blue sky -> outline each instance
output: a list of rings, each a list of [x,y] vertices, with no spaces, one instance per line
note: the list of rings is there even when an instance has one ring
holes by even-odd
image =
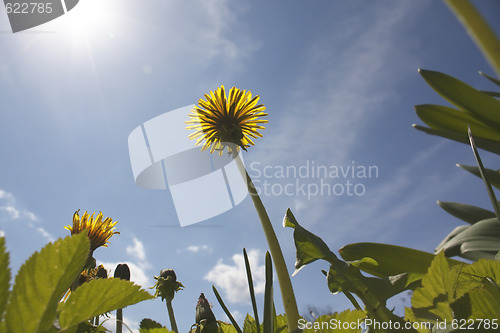
[[[133,129],[151,118],[193,103],[222,84],[249,90],[260,96],[270,116],[263,136],[244,156],[250,175],[257,179],[262,168],[299,167],[308,163],[327,166],[377,166],[378,177],[350,180],[364,185],[364,195],[293,195],[266,195],[262,197],[282,246],[290,273],[296,257],[291,230],[280,227],[286,208],[291,208],[300,223],[323,238],[334,252],[348,243],[367,241],[388,243],[432,251],[446,234],[461,223],[437,207],[436,200],[457,201],[489,208],[487,194],[479,180],[454,166],[458,163],[475,164],[469,147],[424,134],[410,127],[414,123],[422,124],[412,108],[417,104],[446,104],[418,75],[418,67],[445,72],[481,89],[495,89],[477,71],[495,74],[459,23],[442,1],[411,1],[179,1],[82,0],[69,14],[23,33],[11,34],[6,12],[0,9],[0,145],[2,172],[0,176],[0,231],[6,236],[13,271],[46,243],[69,234],[65,227],[76,210],[100,211],[118,221],[120,234],[113,237],[109,247],[96,250],[95,257],[109,269],[125,261],[132,267],[132,280],[150,288],[162,268],[173,268],[186,289],[178,293],[173,303],[180,330],[186,331],[194,321],[195,307],[200,292],[207,296],[218,319],[226,320],[210,288],[214,283],[241,323],[251,306],[245,291],[246,285],[241,252],[244,246],[249,252],[262,305],[263,261],[267,245],[256,214],[249,198],[232,210],[195,226],[180,228],[170,192],[142,189],[134,183],[126,140]],[[328,267],[320,261],[305,268],[292,279],[301,314],[310,306],[338,312],[350,306],[343,295],[330,295],[320,270]],[[164,305],[157,299],[125,309],[124,314],[132,328],[145,316],[169,326]],[[500,3],[494,0],[472,1],[500,35]],[[285,184],[296,180],[273,176],[266,180],[273,184]],[[487,167],[495,168],[495,156],[482,152]],[[278,312],[283,312],[279,292],[275,290]],[[392,303],[402,305],[401,296]]]

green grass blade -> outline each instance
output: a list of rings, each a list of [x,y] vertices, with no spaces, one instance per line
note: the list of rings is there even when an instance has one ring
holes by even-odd
[[[0,237],[0,318],[2,318],[7,302],[9,293],[10,283],[9,255],[6,250],[5,239],[4,237]]]
[[[71,284],[80,273],[87,259],[90,245],[86,233],[67,237],[48,244],[39,252],[34,253],[20,268],[16,277],[9,303],[6,310],[7,331],[11,333],[24,332],[44,332],[52,326],[55,319],[58,303]]]
[[[260,332],[260,324],[258,315],[258,311],[256,302],[254,288],[252,275],[250,265],[245,247],[243,250],[245,265],[246,270],[250,296],[254,313],[255,322],[256,324],[257,332]]]
[[[264,298],[264,310],[263,329],[263,333],[274,333],[274,319],[273,317],[274,313],[273,290],[273,277],[271,256],[270,256],[269,252],[266,252],[265,263],[265,274],[266,278]]]
[[[222,299],[215,286],[212,286],[213,291],[219,303],[231,322],[235,329],[238,333],[242,333],[241,329],[232,315],[224,303]]]
[[[496,85],[500,87],[500,80],[498,80],[480,71],[479,70],[479,74],[485,77],[489,80]]]
[[[470,128],[469,129],[468,134],[471,146],[478,165],[481,175],[486,187],[489,196],[496,214],[497,220],[499,224],[500,222],[500,210],[498,206],[498,202],[494,193],[491,185],[486,177],[484,167],[474,142]]]
[[[494,170],[485,168],[484,170],[486,178],[487,178],[491,185],[499,189],[500,189],[500,173],[498,170]],[[457,166],[471,173],[480,178],[482,178],[481,175],[480,169],[478,167],[459,164],[457,164]]]
[[[462,24],[470,36],[482,52],[485,57],[491,64],[498,76],[500,76],[500,42],[495,33],[481,15],[468,0],[446,0],[444,1]]]

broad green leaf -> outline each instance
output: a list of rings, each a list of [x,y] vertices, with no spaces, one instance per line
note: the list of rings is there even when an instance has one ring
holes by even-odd
[[[362,333],[362,324],[367,316],[363,311],[355,310],[346,310],[340,313],[335,312],[335,313],[318,317],[314,322],[308,322],[302,318],[299,322],[299,328],[302,328],[304,333],[323,332],[331,332],[354,333]]]
[[[485,168],[485,175],[490,183],[495,187],[499,189],[500,189],[500,171],[498,170],[494,170]],[[478,167],[459,164],[457,164],[457,166],[475,175],[480,178],[481,178],[481,176],[480,171]]]
[[[338,259],[337,258],[334,253],[330,251],[328,247],[321,238],[310,232],[301,226],[299,224],[292,213],[288,208],[283,221],[283,226],[294,228],[294,240],[296,248],[296,259],[294,275],[302,268],[306,265],[319,259],[323,259],[331,263]]]
[[[455,270],[450,270],[443,252],[440,252],[432,262],[427,273],[422,278],[422,287],[416,289],[413,294],[411,302],[413,314],[418,318],[423,319],[427,319],[432,322],[445,320],[450,321],[453,319],[453,312],[450,305],[455,299],[454,297],[455,293],[454,288],[456,285],[459,273]]]
[[[480,259],[472,264],[464,266],[460,273],[456,292],[458,298],[471,290],[484,287],[492,292],[496,291],[499,292],[500,280],[500,261]]]
[[[71,284],[80,273],[87,259],[90,245],[86,233],[67,237],[48,244],[39,252],[34,253],[20,268],[16,277],[9,303],[6,310],[6,319],[8,332],[43,332],[49,329],[55,320],[58,303]]]
[[[413,127],[418,130],[422,131],[428,134],[433,135],[439,136],[459,142],[470,145],[467,135],[462,133],[450,131],[436,129],[419,126],[414,124]],[[486,139],[478,138],[475,141],[478,148],[482,148],[483,149],[491,152],[500,155],[500,142],[490,140]]]
[[[227,324],[229,323],[219,322],[219,328],[218,332],[221,333],[236,333],[238,332],[233,325]]]
[[[72,292],[66,302],[61,304],[59,320],[62,329],[66,329],[76,325],[95,316],[134,304],[145,300],[154,299],[152,295],[145,291],[140,289],[140,286],[133,284],[132,282],[120,279],[98,279],[85,283]]]
[[[500,87],[500,80],[494,78],[480,71],[479,74],[485,77],[496,85]]]
[[[376,261],[379,265],[372,265],[368,263],[359,264],[359,268],[368,273],[380,277],[395,276],[402,273],[414,273],[418,275],[425,274],[435,256],[434,254],[404,247],[392,245],[375,243],[354,243],[342,247],[339,252],[343,259],[350,261],[357,260],[366,257],[370,257]],[[460,264],[460,262],[452,259],[447,259],[450,265]]]
[[[485,288],[477,288],[469,291],[469,292],[452,304],[452,307],[456,318],[463,319],[481,320],[482,319],[496,319],[500,318],[500,292],[496,291],[490,291]],[[493,332],[497,330],[489,330]]]
[[[490,127],[469,113],[456,109],[444,106],[427,104],[425,105],[416,105],[415,108],[416,112],[420,119],[432,128],[456,132],[467,133],[468,127],[469,125],[475,137],[480,137],[491,140],[500,141],[500,131]]]
[[[437,251],[444,250],[446,255],[452,255],[456,254],[462,244],[468,242],[475,242],[479,241],[492,242],[498,242],[497,250],[492,254],[494,255],[500,248],[500,226],[498,223],[496,218],[491,218],[493,219],[488,219],[477,222],[474,224],[469,226],[448,241],[439,248]]]
[[[491,211],[478,207],[466,204],[451,202],[437,201],[437,204],[443,209],[450,214],[468,223],[473,224],[478,221],[486,219],[495,217],[495,213]]]
[[[411,308],[405,307],[405,315],[404,317],[406,321],[413,323],[418,323],[425,322],[421,320],[415,316]],[[430,327],[426,327],[427,324],[421,324],[417,325],[415,324],[415,329],[420,333],[430,333],[432,332]],[[426,323],[428,323],[426,319],[425,321]]]
[[[439,94],[449,102],[455,106],[461,109],[477,116],[485,120],[482,122],[494,122],[497,127],[500,123],[500,102],[494,98],[483,93],[461,81],[453,77],[443,73],[420,69],[419,72],[429,85]]]
[[[140,329],[147,329],[158,328],[162,328],[163,326],[163,325],[153,320],[148,318],[145,318],[141,320],[140,325]]]
[[[7,302],[8,296],[9,294],[10,282],[9,254],[6,250],[5,241],[5,237],[0,237],[0,319],[2,318]]]

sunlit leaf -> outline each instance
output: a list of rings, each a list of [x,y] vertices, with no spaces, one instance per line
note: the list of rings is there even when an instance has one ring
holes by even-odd
[[[10,282],[9,254],[6,250],[5,241],[5,237],[0,237],[0,318],[2,318],[7,302],[8,296],[9,294]]]
[[[484,122],[494,122],[497,127],[500,123],[500,102],[494,98],[483,93],[461,81],[453,77],[443,73],[420,69],[419,72],[429,85],[439,94],[449,102],[455,106],[461,109],[477,116],[484,120]]]
[[[427,273],[422,278],[422,287],[416,289],[413,294],[411,302],[413,314],[418,318],[423,319],[427,319],[431,321],[441,321],[445,320],[449,321],[453,319],[453,312],[450,305],[454,300],[454,290],[458,277],[458,272],[450,269],[443,252],[440,252],[432,262]]]
[[[148,318],[144,318],[140,323],[140,329],[147,329],[158,328],[162,328],[163,326],[163,325],[153,320]]]
[[[56,317],[56,309],[61,298],[81,271],[87,259],[90,245],[86,233],[67,237],[48,244],[39,252],[34,253],[20,268],[16,277],[9,303],[6,310],[6,319],[8,332],[42,332],[51,327]]]
[[[260,333],[258,329],[257,331],[257,327],[255,319],[248,314],[247,314],[244,321],[243,326],[243,332],[246,333]]]
[[[359,268],[368,273],[380,277],[395,276],[402,273],[413,273],[419,276],[425,274],[435,256],[434,254],[404,247],[392,245],[375,243],[354,243],[342,247],[339,252],[343,259],[350,261],[357,260],[366,257],[370,257],[376,261],[379,265],[374,265],[367,263],[360,263]],[[450,265],[460,264],[460,262],[452,259],[447,259]]]
[[[462,133],[467,133],[468,126],[470,126],[475,137],[479,137],[496,141],[500,141],[500,131],[491,128],[473,115],[460,110],[444,106],[427,104],[425,105],[416,105],[415,108],[416,112],[420,119],[432,128]]]
[[[451,202],[437,201],[438,205],[447,212],[452,215],[468,223],[473,224],[478,221],[486,219],[495,217],[495,213],[491,211],[478,207],[466,204],[461,203]]]
[[[154,299],[152,295],[145,291],[141,290],[140,286],[133,284],[132,282],[120,279],[98,279],[85,283],[72,292],[66,302],[61,304],[59,320],[62,330],[76,325],[81,322],[101,314],[131,305],[145,300]]]
[[[321,238],[310,232],[301,226],[299,224],[292,213],[290,209],[288,209],[283,221],[283,226],[294,228],[294,238],[296,249],[296,260],[295,267],[296,269],[295,274],[306,265],[319,259],[323,259],[332,263],[337,259],[337,258],[324,242]],[[354,260],[361,259],[358,258]]]
[[[303,333],[323,332],[331,332],[354,333],[362,333],[362,324],[366,317],[365,312],[357,310],[346,310],[340,313],[335,312],[335,313],[318,317],[314,322],[308,322],[302,319],[300,327],[304,328]]]

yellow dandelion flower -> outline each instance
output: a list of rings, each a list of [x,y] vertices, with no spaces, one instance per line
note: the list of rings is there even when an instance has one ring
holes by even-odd
[[[210,149],[210,154],[217,150],[221,155],[223,150],[227,145],[230,154],[234,150],[238,151],[240,147],[246,151],[249,146],[254,144],[251,138],[263,137],[257,130],[265,129],[260,125],[269,121],[261,118],[269,114],[262,112],[266,109],[263,104],[257,105],[259,99],[258,95],[252,98],[251,92],[232,87],[227,98],[224,85],[204,96],[207,100],[199,99],[198,104],[191,111],[194,113],[189,114],[190,120],[186,121],[188,131],[194,129],[197,131],[188,136],[191,139],[197,139],[196,145],[198,145],[205,141],[202,150]]]
[[[94,213],[90,216],[86,211],[80,219],[79,210],[74,213],[73,220],[73,225],[64,227],[71,232],[71,235],[78,234],[84,230],[87,230],[91,245],[89,250],[92,252],[100,246],[107,246],[111,237],[115,234],[119,234],[119,232],[114,231],[117,221],[114,221],[109,217],[103,220],[103,215],[101,211],[94,219]]]

